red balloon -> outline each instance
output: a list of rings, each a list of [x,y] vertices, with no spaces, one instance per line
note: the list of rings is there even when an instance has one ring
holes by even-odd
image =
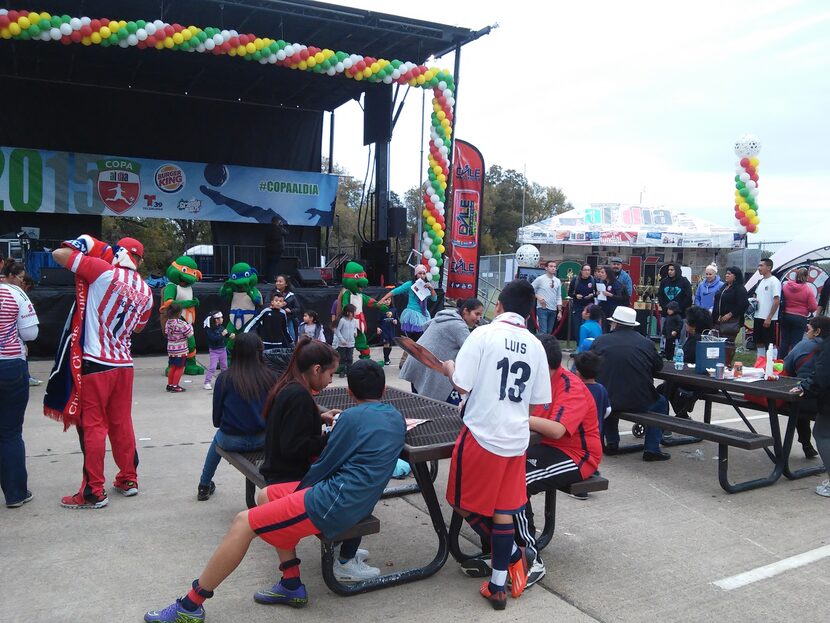
[[[92,29],[90,25],[83,25],[79,31],[83,37],[87,37],[91,35],[92,33]]]
[[[750,233],[754,233],[757,229],[757,225],[755,224],[750,223],[750,224],[746,226],[748,232]]]
[[[64,45],[70,45],[74,42],[73,41],[71,36],[62,36],[60,40],[60,42]]]
[[[174,23],[173,25],[172,23],[172,28],[177,32],[178,32],[184,29],[183,28],[180,24],[176,23]]]
[[[172,25],[166,25],[164,29],[165,34],[169,37],[173,35],[175,31]]]
[[[20,15],[18,11],[14,10],[10,10],[7,15],[10,22],[16,22],[18,19]]]
[[[757,172],[749,176],[752,181],[758,182],[759,177],[757,173]]]
[[[98,31],[101,27],[101,21],[97,19],[93,19],[90,23],[90,27],[91,27],[93,31]]]
[[[82,39],[82,36],[80,31],[73,31],[70,36],[71,41],[75,42],[76,43],[80,43]]]
[[[155,36],[148,36],[145,41],[147,46],[151,47],[155,47],[156,41]]]
[[[304,49],[300,51],[299,55],[301,60],[305,60],[308,59],[310,54],[308,49]]]
[[[756,175],[756,173],[757,173],[755,168],[751,166],[747,166],[749,167],[746,167],[746,171],[750,176]]]
[[[10,21],[7,15],[0,15],[0,28],[3,28],[9,25]]]
[[[239,44],[242,45],[246,45],[249,41],[248,36],[244,34],[242,34],[238,36]]]
[[[750,164],[750,159],[745,157],[740,160],[740,165],[745,168],[749,166]]]
[[[751,224],[749,218],[745,216],[744,216],[740,218],[740,220],[741,224],[745,227],[747,227]]]

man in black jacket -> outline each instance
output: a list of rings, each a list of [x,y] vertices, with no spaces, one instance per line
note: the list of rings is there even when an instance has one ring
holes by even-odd
[[[810,406],[817,406],[817,414],[815,424],[813,428],[813,436],[820,456],[826,466],[830,465],[830,340],[826,340],[815,353],[813,372],[790,391],[806,397],[810,402],[802,406],[802,412],[810,410]],[[815,488],[816,493],[824,497],[830,497],[830,480],[826,480]]]
[[[617,307],[610,319],[612,331],[595,339],[591,349],[603,359],[597,381],[606,387],[613,411],[652,412],[668,414],[668,403],[665,397],[658,393],[653,382],[654,374],[663,368],[663,361],[652,342],[633,329],[640,324],[636,320],[636,311],[628,307]],[[670,455],[661,451],[662,428],[646,427],[643,461],[661,461],[670,459]],[[606,419],[604,427],[605,449],[606,454],[616,454],[619,446],[618,418],[612,414]]]
[[[679,307],[681,316],[685,316],[686,309],[692,304],[693,296],[691,284],[688,279],[681,274],[680,266],[671,261],[667,266],[667,273],[665,277],[662,277],[659,283],[658,300],[661,310],[665,310],[669,302],[673,301],[677,302]]]

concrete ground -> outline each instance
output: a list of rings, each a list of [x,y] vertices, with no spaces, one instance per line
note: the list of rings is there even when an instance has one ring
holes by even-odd
[[[582,501],[559,495],[556,537],[543,554],[549,572],[541,582],[498,614],[477,595],[478,581],[463,577],[452,558],[438,574],[426,580],[345,599],[328,592],[319,574],[319,544],[314,538],[302,542],[299,553],[312,603],[299,611],[255,605],[251,593],[278,578],[274,552],[263,542],[255,541],[246,560],[207,604],[209,622],[294,620],[312,622],[333,619],[371,621],[495,620],[608,621],[779,621],[826,622],[830,617],[830,501],[812,492],[824,476],[780,482],[771,487],[729,496],[717,484],[716,445],[707,442],[671,449],[671,462],[643,463],[638,454],[608,457],[600,467],[611,488]],[[189,587],[236,513],[244,508],[244,478],[226,463],[216,473],[217,492],[209,502],[196,502],[196,487],[205,452],[213,434],[210,413],[211,392],[202,389],[200,378],[187,379],[187,394],[165,394],[162,356],[137,359],[133,413],[140,454],[140,496],[128,499],[112,493],[106,510],[76,511],[60,508],[58,498],[78,490],[82,461],[74,429],[64,434],[59,424],[40,415],[44,387],[32,388],[24,432],[32,502],[15,511],[0,506],[0,601],[3,621],[140,621],[145,610],[165,606]],[[386,571],[426,562],[434,554],[435,538],[423,500],[417,496],[382,501],[376,509],[382,532],[364,540],[373,564]],[[732,451],[730,458],[735,480],[768,474],[772,467],[764,452]],[[728,408],[716,405],[713,418],[740,428]],[[45,380],[51,362],[31,362],[32,374]],[[388,384],[406,389],[395,366],[387,368]],[[713,583],[752,571],[743,585]],[[793,451],[794,468],[806,464],[799,447]],[[447,465],[442,462],[437,487],[444,491]],[[759,414],[754,423],[762,433],[769,430],[764,416]],[[108,459],[107,476],[114,476],[115,465]]]

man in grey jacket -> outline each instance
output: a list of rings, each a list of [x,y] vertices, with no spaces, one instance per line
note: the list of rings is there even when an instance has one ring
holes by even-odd
[[[472,298],[460,303],[457,309],[446,309],[438,312],[428,324],[418,343],[443,361],[454,359],[470,332],[478,323],[483,313],[483,305],[478,299]],[[409,381],[417,394],[459,405],[460,397],[447,377],[432,370],[419,362],[413,357],[408,357],[401,370],[400,378]]]

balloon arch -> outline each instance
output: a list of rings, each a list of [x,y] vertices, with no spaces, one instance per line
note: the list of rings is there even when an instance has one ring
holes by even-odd
[[[213,27],[184,26],[156,20],[123,21],[105,18],[75,17],[33,11],[0,9],[0,39],[48,41],[91,46],[168,50],[225,55],[306,72],[336,76],[341,75],[354,80],[425,88],[433,90],[429,151],[429,182],[424,186],[422,216],[424,223],[423,237],[420,242],[423,261],[433,280],[438,281],[445,251],[443,243],[446,228],[445,213],[446,194],[449,172],[455,85],[452,74],[448,70],[430,68],[407,61],[381,59],[279,40]]]

